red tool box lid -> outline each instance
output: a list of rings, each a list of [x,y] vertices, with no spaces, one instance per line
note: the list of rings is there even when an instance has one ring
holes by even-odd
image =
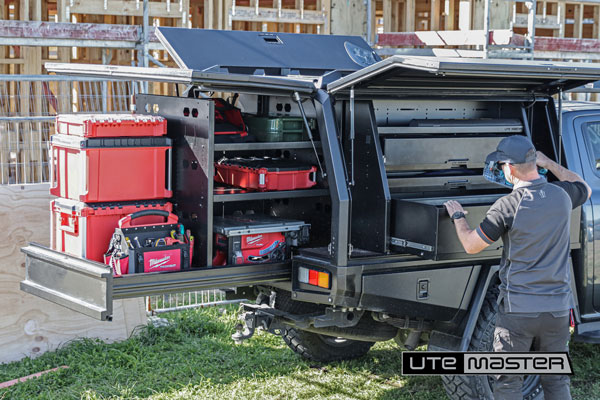
[[[166,121],[163,117],[146,115],[130,114],[99,114],[59,114],[56,118],[56,133],[61,134],[90,137],[136,136],[161,136],[166,134]]]
[[[293,160],[280,159],[276,158],[236,158],[232,159],[223,159],[217,163],[229,166],[234,166],[252,169],[265,169],[269,172],[278,172],[301,171],[311,170],[315,166]]]
[[[158,208],[165,211],[172,212],[172,204],[164,200],[156,200],[123,202],[87,203],[61,198],[56,198],[51,203],[51,207],[57,211],[66,212],[84,217],[92,215],[118,215],[129,214],[150,208]]]
[[[172,141],[170,138],[160,137],[134,137],[112,138],[93,138],[83,139],[77,136],[71,136],[58,134],[52,136],[51,141],[53,145],[77,149],[110,148],[127,148],[150,147],[172,147]]]

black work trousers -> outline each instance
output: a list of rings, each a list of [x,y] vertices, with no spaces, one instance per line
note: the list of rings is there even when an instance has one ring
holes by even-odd
[[[535,317],[515,316],[505,312],[501,303],[497,317],[494,338],[494,352],[525,352],[530,351],[533,342],[534,351],[545,352],[561,352],[568,351],[568,342],[570,338],[569,323],[569,316],[555,317],[550,313],[541,313]],[[523,376],[513,375],[500,375],[494,377],[494,400],[522,400]],[[568,375],[540,375],[545,400],[571,400],[570,387],[570,380]]]

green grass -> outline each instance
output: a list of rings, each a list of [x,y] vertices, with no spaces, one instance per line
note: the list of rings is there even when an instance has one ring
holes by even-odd
[[[400,375],[401,350],[391,342],[379,343],[363,358],[352,361],[320,365],[303,360],[286,347],[281,338],[260,332],[242,345],[235,345],[230,338],[236,319],[236,308],[229,307],[223,310],[215,309],[193,310],[171,314],[167,318],[173,323],[167,327],[146,327],[129,340],[109,345],[95,340],[80,340],[70,343],[57,351],[47,353],[34,360],[28,359],[0,366],[0,382],[16,378],[62,365],[69,367],[0,391],[0,399],[130,399],[145,398],[158,400],[189,399],[353,399],[362,400],[393,399],[445,399],[445,393],[438,377],[404,377]],[[576,344],[571,347],[575,373],[572,386],[575,399],[600,399],[600,359],[597,346]]]

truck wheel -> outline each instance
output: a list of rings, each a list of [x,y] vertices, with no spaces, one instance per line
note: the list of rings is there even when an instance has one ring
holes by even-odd
[[[284,342],[296,353],[310,360],[320,362],[327,362],[351,359],[360,357],[366,354],[374,344],[374,342],[370,342],[347,339],[310,332],[294,328],[288,328],[283,335]],[[318,311],[323,306],[292,300],[289,292],[278,289],[276,299],[276,308],[294,314],[300,314]]]
[[[488,289],[469,347],[468,351],[483,352],[493,351],[494,332],[497,312],[498,312],[497,299],[499,291],[498,284],[496,283]],[[442,379],[445,389],[449,397],[454,400],[466,400],[493,399],[492,384],[492,378],[486,375],[477,375],[475,376],[443,376]],[[540,381],[539,376],[532,375],[525,377],[523,384],[523,400],[541,400],[544,398]]]
[[[366,354],[375,343],[369,342],[338,338],[300,330],[293,328],[288,328],[283,337],[285,343],[295,352],[303,357],[313,361],[322,362],[327,362],[352,359],[360,357]]]

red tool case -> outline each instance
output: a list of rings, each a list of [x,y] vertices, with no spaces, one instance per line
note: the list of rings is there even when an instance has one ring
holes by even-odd
[[[251,215],[240,215],[221,217],[214,217],[213,226],[215,234],[215,240],[214,245],[216,252],[213,262],[213,266],[245,264],[251,264],[282,261],[290,257],[291,248],[307,243],[309,239],[309,225],[302,221],[288,220],[253,214]]]
[[[170,212],[158,210],[144,210],[133,213],[119,220],[108,250],[104,257],[104,262],[113,267],[116,276],[125,274],[176,271],[190,268],[193,251],[193,238],[188,236],[189,232],[178,235],[174,234],[184,228],[178,222],[178,217]],[[158,223],[132,224],[137,220],[147,218],[152,216],[166,219]]]
[[[215,142],[244,141],[248,135],[247,127],[243,119],[242,114],[240,109],[219,98],[213,99],[214,104],[215,124],[214,128]]]
[[[215,164],[215,181],[248,189],[256,189],[262,191],[272,191],[291,190],[309,188],[316,185],[316,167],[292,161],[282,159],[266,158],[236,158],[234,159],[223,159]]]
[[[85,202],[102,202],[131,201],[168,198],[172,196],[170,171],[171,161],[171,139],[160,137],[126,138],[100,138],[84,139],[76,136],[54,135],[51,141],[51,194],[57,196]]]
[[[61,114],[56,116],[56,134],[72,135],[89,138],[100,137],[121,137],[162,136],[166,134],[167,122],[163,117],[131,114]]]
[[[54,250],[100,262],[103,262],[103,256],[110,243],[111,238],[120,219],[137,211],[152,210],[172,211],[172,203],[163,201],[157,201],[120,203],[104,203],[88,204],[66,199],[56,199],[51,202],[51,245]],[[160,216],[150,215],[139,219],[136,223],[145,224],[160,223],[164,219]]]

